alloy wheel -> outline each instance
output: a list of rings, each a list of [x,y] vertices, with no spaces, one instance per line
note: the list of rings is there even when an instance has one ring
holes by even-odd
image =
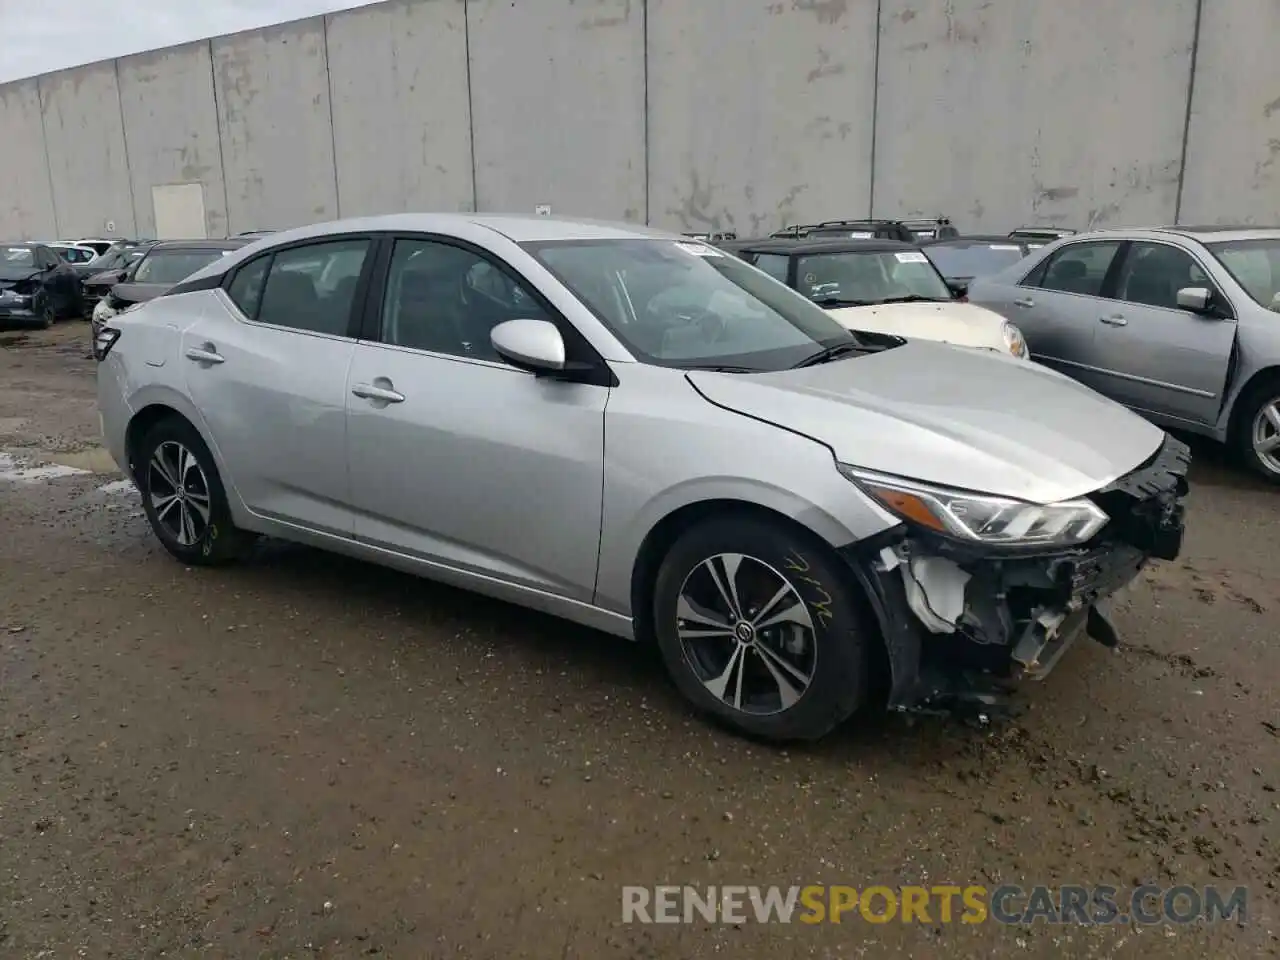
[[[1252,447],[1259,461],[1273,473],[1280,474],[1280,396],[1270,400],[1262,405],[1255,416],[1252,429]]]
[[[813,618],[795,585],[777,569],[756,558],[738,553],[722,553],[704,560],[686,576],[679,591],[676,614],[678,635],[686,662],[707,690],[730,707],[757,716],[776,714],[793,707],[810,687],[816,672],[817,648]]]
[[[201,540],[208,528],[210,515],[210,495],[208,481],[197,459],[187,447],[177,441],[165,441],[157,446],[148,465],[148,492],[157,521],[180,546],[192,546]]]

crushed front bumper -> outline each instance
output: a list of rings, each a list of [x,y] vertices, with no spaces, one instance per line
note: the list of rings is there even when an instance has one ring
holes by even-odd
[[[885,641],[889,679],[889,709],[934,712],[987,712],[1008,705],[1009,695],[1025,680],[1044,678],[1076,639],[1085,634],[1112,648],[1120,641],[1108,615],[1108,600],[1133,580],[1151,559],[1175,559],[1181,550],[1190,451],[1182,442],[1169,436],[1151,460],[1090,496],[1111,518],[1096,538],[1078,547],[1027,552],[958,542],[904,526],[847,549],[846,557],[868,596]]]

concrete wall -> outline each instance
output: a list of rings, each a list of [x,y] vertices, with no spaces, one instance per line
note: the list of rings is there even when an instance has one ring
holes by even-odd
[[[774,0],[649,0],[649,166],[650,218],[655,224],[692,230],[709,227],[735,230],[742,236],[798,220],[865,215],[869,199],[875,86],[876,0],[849,0],[781,3]]]
[[[1280,3],[1275,0],[1205,0],[1189,129],[1181,218],[1184,223],[1223,222],[1280,223],[1280,51]]]
[[[645,216],[645,101],[644,6],[634,0],[558,0],[468,0],[471,89],[478,210],[531,210],[545,202],[557,213],[643,221]]]
[[[209,44],[204,42],[119,60],[119,84],[120,106],[129,153],[134,218],[139,236],[155,236],[155,213],[152,202],[152,187],[169,184],[198,182],[203,185],[207,236],[225,236],[228,226],[222,153]]]
[[[364,8],[330,18],[328,25],[328,56],[338,177],[338,206],[343,215],[397,212],[408,209],[465,211],[474,209],[471,142],[471,107],[467,93],[467,24],[464,4],[458,0],[438,0],[416,4],[396,3]]]
[[[1059,223],[1077,228],[1142,223],[1168,223],[1174,221],[1197,0],[1073,0],[1064,4],[1018,0],[882,0],[880,70],[873,212],[882,215],[949,213],[964,229],[1006,231],[1019,222]]]
[[[719,228],[750,234],[799,220],[866,215],[950,214],[963,231],[1005,230],[1026,221],[1081,227],[1181,221],[1280,221],[1280,61],[1272,48],[1280,30],[1279,0],[566,0],[391,0],[361,9],[0,85],[0,238],[115,232],[147,235],[156,228],[151,189],[177,183],[201,183],[209,235],[405,209],[530,211],[545,203],[557,214],[629,219],[685,230]]]
[[[127,151],[121,117],[121,105],[115,62],[104,62],[41,77],[38,84],[42,106],[46,153],[59,234],[70,237],[99,235],[109,230],[108,223],[123,235],[136,235]],[[5,191],[14,188],[2,179]]]
[[[47,163],[38,83],[35,78],[0,86],[0,234],[6,239],[53,238],[56,233],[51,178]]]

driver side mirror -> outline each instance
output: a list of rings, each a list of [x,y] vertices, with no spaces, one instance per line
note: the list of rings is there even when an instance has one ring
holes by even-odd
[[[549,321],[530,319],[512,319],[496,325],[491,332],[491,343],[497,353],[511,365],[541,376],[559,373],[566,368],[566,353],[564,341],[557,327]]]
[[[964,299],[967,295],[969,284],[968,280],[950,279],[945,281],[947,286],[950,290],[956,299]]]
[[[1201,314],[1212,314],[1213,292],[1207,287],[1185,287],[1178,290],[1176,296],[1176,302],[1179,308]]]

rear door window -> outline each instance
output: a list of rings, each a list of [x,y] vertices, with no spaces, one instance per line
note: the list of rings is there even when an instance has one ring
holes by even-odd
[[[1052,254],[1042,269],[1038,268],[1024,281],[1024,285],[1037,286],[1045,290],[1097,297],[1101,296],[1104,282],[1121,244],[1119,240],[1072,243]]]

